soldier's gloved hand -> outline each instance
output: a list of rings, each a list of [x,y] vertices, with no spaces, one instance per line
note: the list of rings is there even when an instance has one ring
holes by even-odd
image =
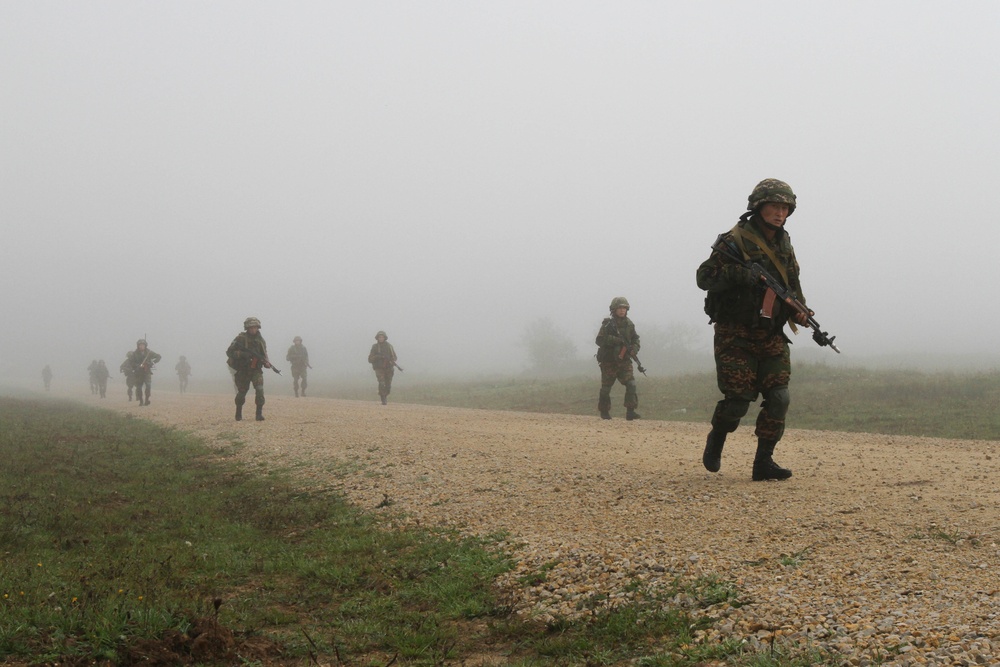
[[[273,366],[272,365],[270,362],[266,361],[263,362],[264,367],[269,369]]]

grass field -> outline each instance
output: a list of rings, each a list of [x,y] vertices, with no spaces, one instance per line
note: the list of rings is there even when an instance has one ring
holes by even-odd
[[[831,368],[820,364],[794,364],[790,387],[792,400],[787,421],[788,428],[830,430],[967,439],[1000,440],[1000,372],[961,373]],[[600,380],[595,368],[594,376],[546,380],[519,377],[469,381],[442,381],[430,383],[397,374],[391,400],[420,404],[587,415],[595,415]],[[720,396],[713,373],[702,373],[670,377],[637,377],[641,414],[648,419],[703,422],[707,424]],[[369,386],[317,387],[313,395],[372,400],[375,384]],[[618,384],[611,395],[618,417],[623,416],[622,401],[625,388]],[[752,406],[746,423],[752,424],[756,414]]]
[[[691,645],[692,632],[703,625],[667,602],[678,590],[648,592],[633,604],[599,612],[588,621],[539,623],[513,616],[505,600],[518,592],[495,590],[494,579],[510,567],[500,536],[473,539],[443,532],[386,530],[333,494],[298,491],[281,472],[252,475],[237,468],[231,457],[243,445],[235,438],[226,449],[212,449],[187,435],[127,416],[54,400],[36,401],[0,397],[0,489],[0,660],[7,664],[112,665],[441,665],[445,664],[590,665],[694,666],[714,659],[737,665],[803,665],[824,663],[826,657],[813,653],[744,654],[738,644]],[[734,583],[705,579],[685,587],[685,593],[706,605],[740,597]]]

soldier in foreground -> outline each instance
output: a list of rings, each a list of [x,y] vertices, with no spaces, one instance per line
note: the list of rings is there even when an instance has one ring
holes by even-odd
[[[191,374],[191,367],[184,355],[180,355],[179,361],[175,366],[175,370],[178,376],[180,385],[180,393],[185,393],[188,385],[188,379]]]
[[[110,374],[105,362],[102,358],[98,363],[98,364],[94,372],[94,376],[98,385],[98,387],[100,398],[106,398],[107,385]]]
[[[640,348],[640,341],[634,325],[627,315],[630,308],[628,300],[624,297],[615,297],[609,306],[610,316],[604,319],[595,341],[598,347],[597,358],[601,372],[601,388],[599,394],[598,409],[602,419],[611,420],[611,390],[617,380],[625,386],[624,405],[626,409],[626,419],[631,421],[642,417],[635,411],[638,407],[638,400],[632,362]]]
[[[149,349],[145,339],[138,339],[136,345],[136,349],[128,352],[125,363],[129,368],[125,375],[131,374],[136,395],[140,406],[148,406],[150,402],[151,386],[151,378],[154,365],[161,360],[161,355]]]
[[[293,340],[293,344],[288,350],[286,356],[286,360],[290,362],[295,397],[300,397],[300,379],[301,381],[301,396],[306,397],[307,379],[307,369],[311,368],[309,361],[307,348],[302,343],[302,338],[296,335]]]
[[[45,391],[50,391],[50,387],[53,374],[49,365],[48,364],[43,367],[42,373],[42,377]]]
[[[227,364],[235,371],[234,380],[236,391],[235,403],[236,407],[235,416],[236,422],[243,419],[242,411],[251,383],[255,389],[256,421],[264,421],[262,410],[265,403],[263,369],[272,367],[267,355],[266,342],[260,334],[261,324],[257,317],[247,317],[244,323],[244,332],[237,335],[227,350]]]
[[[378,382],[378,392],[383,405],[387,405],[387,397],[391,390],[391,385],[394,374],[394,369],[399,367],[397,363],[397,356],[392,345],[387,340],[387,334],[383,331],[378,331],[375,337],[376,343],[372,345],[367,361],[372,365]]]
[[[789,399],[790,360],[788,339],[783,330],[785,323],[807,325],[808,315],[792,309],[763,284],[760,273],[735,261],[720,251],[717,243],[711,255],[697,270],[697,285],[708,292],[705,309],[715,326],[714,347],[718,386],[724,397],[715,408],[703,456],[703,465],[712,473],[721,468],[721,457],[727,434],[734,432],[758,394],[763,398],[756,422],[755,434],[758,440],[752,475],[753,481],[782,480],[792,476],[791,470],[779,466],[773,459],[773,453],[784,432]],[[782,281],[801,303],[805,303],[799,280],[799,268],[789,236],[784,228],[787,219],[796,209],[796,197],[788,184],[776,179],[764,179],[754,188],[748,199],[748,210],[731,231],[721,236],[719,241],[736,247],[742,255]]]

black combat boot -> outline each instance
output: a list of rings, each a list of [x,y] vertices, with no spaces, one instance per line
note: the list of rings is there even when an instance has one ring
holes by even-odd
[[[257,406],[256,409],[256,413],[255,417],[256,421],[264,421],[264,417],[262,413],[262,406]]]
[[[718,472],[721,467],[721,457],[727,433],[723,431],[719,431],[714,428],[708,434],[703,455],[703,464],[706,469],[711,472]]]
[[[601,419],[607,420],[611,420],[612,418],[609,411],[607,410],[602,410],[601,409],[600,414]]]
[[[383,395],[381,397],[381,404],[383,405],[387,405],[387,396]]]
[[[242,408],[243,408],[242,404],[238,404],[237,406],[236,404],[235,420],[238,421],[242,421],[243,417],[242,412]]]
[[[641,415],[636,412],[634,408],[626,408],[626,420],[634,420],[641,419]]]
[[[752,475],[752,481],[780,480],[789,479],[792,475],[792,471],[781,467],[772,458],[776,442],[759,439],[758,446],[753,466]]]

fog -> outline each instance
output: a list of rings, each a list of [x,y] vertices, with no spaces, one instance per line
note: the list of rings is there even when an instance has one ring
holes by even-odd
[[[799,196],[789,224],[808,302],[844,353],[817,349],[807,334],[796,337],[792,357],[860,364],[889,356],[916,367],[956,355],[994,365],[1000,314],[990,298],[998,277],[1000,116],[1000,4],[987,0],[950,4],[926,2],[401,2],[46,2],[0,2],[0,222],[2,226],[0,374],[37,380],[43,364],[51,364],[57,378],[84,377],[90,359],[105,358],[112,372],[143,335],[169,370],[184,353],[198,378],[225,377],[224,351],[248,315],[258,316],[276,364],[297,334],[309,349],[315,374],[332,378],[369,372],[365,360],[376,330],[386,330],[410,379],[455,374],[522,373],[528,364],[522,340],[529,324],[548,317],[588,358],[612,297],[626,295],[637,330],[691,328],[699,351],[709,350],[712,336],[693,275],[716,235],[735,224],[755,183],[768,176],[786,180]]]

